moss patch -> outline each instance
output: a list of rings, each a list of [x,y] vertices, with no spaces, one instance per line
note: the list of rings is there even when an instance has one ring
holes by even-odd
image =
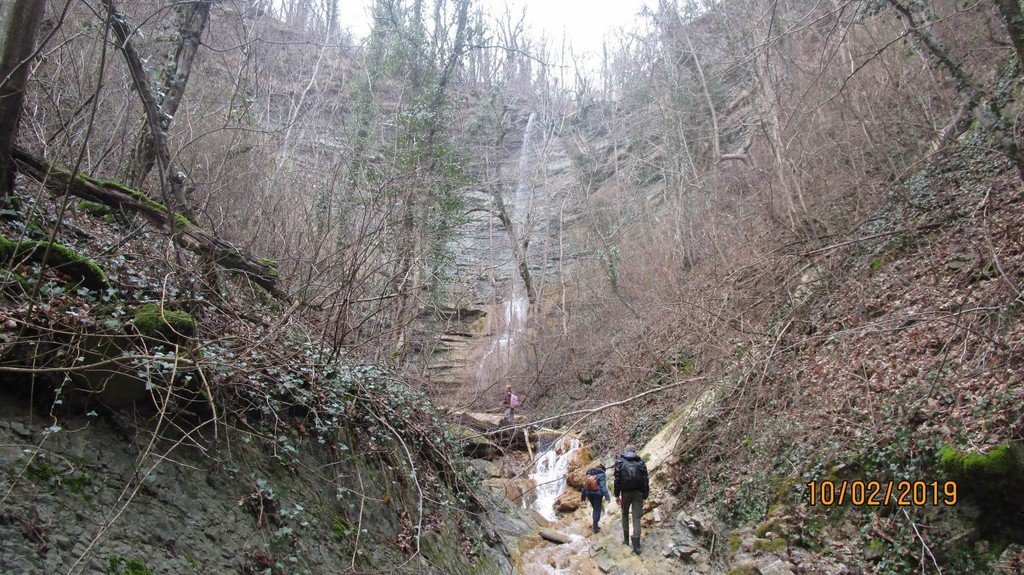
[[[760,551],[769,553],[785,549],[787,546],[787,540],[784,538],[779,537],[772,539],[756,539],[751,546],[754,551]]]
[[[47,251],[47,241],[31,241],[14,242],[0,235],[0,261],[12,261],[29,260],[47,266],[73,279],[83,286],[93,290],[101,291],[110,287],[109,280],[101,268],[93,261],[81,255],[71,248],[54,242]]]
[[[115,556],[108,559],[108,564],[107,575],[155,575],[144,561],[134,558],[127,558]]]
[[[1009,444],[1002,444],[985,453],[961,452],[948,446],[943,446],[939,452],[940,465],[952,476],[959,480],[972,483],[996,483],[1003,484],[1021,481],[1022,463],[1019,456]]]
[[[741,536],[737,533],[732,533],[729,538],[729,549],[731,552],[735,552],[739,550],[741,546],[742,542]]]
[[[79,210],[87,214],[97,217],[102,217],[109,214],[113,211],[109,206],[96,202],[85,200],[79,202],[77,206]]]
[[[31,293],[32,287],[26,278],[19,274],[13,271],[0,269],[0,291],[8,295],[15,297],[19,297]]]
[[[758,525],[754,532],[755,536],[762,539],[768,532],[780,533],[779,522],[775,517]]]
[[[985,520],[979,523],[979,527],[987,538],[1008,536],[1016,541],[1024,541],[1024,533],[1019,530],[1019,513],[1024,512],[1024,505],[1019,494],[1024,488],[1024,464],[1019,449],[1009,444],[1003,444],[990,449],[987,453],[963,452],[948,446],[942,447],[939,452],[939,466],[946,471],[948,477],[956,482],[961,497],[971,499],[983,509]]]
[[[197,329],[196,321],[191,315],[183,311],[167,309],[156,303],[145,304],[137,310],[133,322],[137,331],[144,336],[171,342],[176,342],[182,339],[193,337]]]
[[[357,533],[357,528],[352,525],[341,516],[335,516],[333,520],[331,529],[335,537],[340,540],[343,540]]]
[[[884,258],[879,257],[871,260],[869,264],[870,270],[870,275],[873,276],[881,270],[885,263]]]

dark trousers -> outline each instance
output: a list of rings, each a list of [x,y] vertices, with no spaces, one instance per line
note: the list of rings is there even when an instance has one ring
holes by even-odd
[[[633,525],[633,532],[632,537],[639,539],[641,532],[641,524],[640,526],[644,498],[641,491],[625,491],[620,494],[621,498],[622,524],[624,539],[627,540],[630,538],[630,515],[632,515]]]
[[[602,514],[603,501],[602,497],[599,493],[598,495],[589,495],[587,496],[593,508],[593,523],[592,527],[595,532],[599,527],[599,520]]]

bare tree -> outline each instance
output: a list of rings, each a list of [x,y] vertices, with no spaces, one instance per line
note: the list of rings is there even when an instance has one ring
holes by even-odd
[[[44,11],[45,3],[40,0],[13,0],[2,7],[3,25],[2,52],[0,56],[0,198],[5,198],[12,192],[14,184],[14,167],[11,155],[17,140],[25,89],[30,70],[30,59],[34,51],[36,37]]]

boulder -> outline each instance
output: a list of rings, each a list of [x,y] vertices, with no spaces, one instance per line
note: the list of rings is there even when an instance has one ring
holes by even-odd
[[[500,495],[506,495],[506,481],[503,479],[485,479],[482,484],[489,489],[494,493]]]
[[[534,501],[535,497],[536,481],[530,478],[526,477],[506,482],[505,487],[506,498],[515,503],[520,505],[524,504],[528,505]]]
[[[689,515],[684,509],[677,514],[675,520],[676,524],[687,529],[694,535],[701,535],[704,530],[704,527],[700,518]]]
[[[582,490],[585,484],[586,472],[591,466],[591,462],[574,470],[569,471],[566,478],[567,485],[577,489]]]
[[[465,426],[458,424],[448,423],[445,428],[462,447],[463,454],[468,457],[487,459],[495,457],[500,451],[497,445],[477,431]]]
[[[582,469],[585,471],[590,466],[594,459],[593,450],[587,446],[583,446],[578,449],[570,456],[568,464],[568,469],[570,472],[575,470]]]
[[[450,420],[458,424],[480,431],[488,431],[501,426],[503,417],[501,414],[493,414],[472,412],[456,411],[449,415]]]
[[[663,556],[667,558],[675,558],[687,562],[693,562],[695,555],[700,551],[696,546],[688,544],[682,544],[680,545],[671,545],[667,547],[663,553]]]
[[[501,477],[500,469],[498,465],[488,460],[482,459],[470,459],[469,464],[472,472],[482,479],[488,479]]]
[[[579,509],[582,504],[580,500],[580,494],[574,490],[567,490],[560,495],[556,499],[554,503],[554,509],[560,513],[570,513]]]
[[[549,530],[541,530],[539,533],[540,537],[548,541],[558,544],[565,544],[570,542],[571,540],[568,536],[558,532]]]

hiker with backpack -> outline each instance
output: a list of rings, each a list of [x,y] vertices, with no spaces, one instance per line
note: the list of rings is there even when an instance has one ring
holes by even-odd
[[[593,533],[600,533],[599,519],[602,513],[602,497],[605,502],[610,502],[610,496],[607,487],[605,471],[605,466],[599,463],[594,467],[587,470],[584,483],[584,487],[581,493],[581,501],[589,500],[593,509],[593,522],[592,527]]]
[[[640,523],[644,501],[649,495],[649,484],[648,471],[644,462],[637,453],[634,445],[629,444],[615,463],[614,476],[614,491],[617,503],[622,511],[623,544],[632,546],[634,553],[638,555],[641,553],[640,542],[641,527]],[[632,515],[633,535],[630,538],[630,519]]]
[[[505,397],[502,404],[505,408],[505,417],[511,425],[515,425],[515,409],[519,408],[520,402],[518,396],[513,393],[511,385],[507,385],[506,390]]]

